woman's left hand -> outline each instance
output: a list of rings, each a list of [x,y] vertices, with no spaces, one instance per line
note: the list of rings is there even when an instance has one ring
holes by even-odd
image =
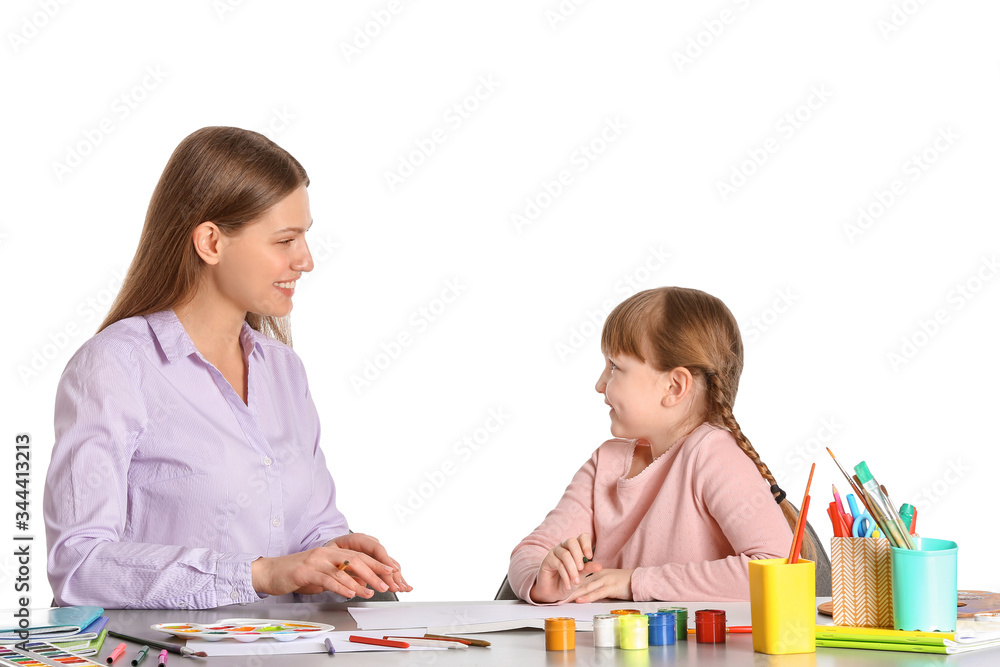
[[[584,578],[579,586],[567,600],[579,603],[585,603],[603,599],[615,599],[632,600],[631,577],[633,570],[629,569],[604,569]]]
[[[379,575],[388,586],[389,592],[407,592],[412,591],[412,587],[406,582],[401,573],[401,568],[398,562],[389,556],[386,550],[375,537],[360,533],[348,533],[329,541],[326,545],[333,545],[343,549],[348,549],[366,554],[383,564],[393,568],[391,573]]]

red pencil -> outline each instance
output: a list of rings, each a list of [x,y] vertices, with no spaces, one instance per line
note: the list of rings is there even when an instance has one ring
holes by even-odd
[[[368,637],[351,635],[349,639],[350,642],[367,644],[372,645],[387,647],[406,649],[410,648],[409,644],[405,642]]]

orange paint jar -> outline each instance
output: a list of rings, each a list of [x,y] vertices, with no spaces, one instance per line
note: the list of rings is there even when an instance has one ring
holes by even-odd
[[[545,642],[546,650],[551,651],[567,651],[575,649],[575,619],[568,617],[545,618]]]

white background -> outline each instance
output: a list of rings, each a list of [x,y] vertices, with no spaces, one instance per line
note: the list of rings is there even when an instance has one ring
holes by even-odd
[[[747,361],[734,414],[796,504],[815,459],[812,523],[826,540],[830,483],[847,486],[823,447],[829,446],[847,466],[864,459],[897,501],[918,505],[920,533],[959,542],[959,587],[999,590],[995,530],[998,281],[996,183],[1000,6],[992,2],[857,1],[565,2],[488,2],[447,1],[379,2],[70,2],[7,0],[0,23],[4,134],[0,252],[7,302],[0,385],[6,478],[0,534],[13,538],[13,443],[16,433],[31,433],[32,449],[32,605],[47,606],[41,501],[52,441],[52,403],[62,367],[102,320],[134,251],[149,198],[171,151],[184,136],[204,125],[234,125],[267,132],[309,170],[316,270],[301,281],[292,318],[295,348],[306,363],[342,508],[354,529],[377,535],[404,566],[415,600],[491,599],[504,576],[510,550],[552,508],[574,472],[609,434],[606,407],[592,388],[602,367],[598,331],[607,309],[638,289],[662,285],[694,286],[723,298],[742,325]],[[14,607],[12,547],[0,549],[0,607]],[[401,333],[411,339],[394,357],[380,356]],[[501,428],[480,433],[492,410],[505,415]],[[450,283],[459,285],[451,304],[439,300]],[[390,185],[402,162],[419,164]],[[477,451],[455,444],[478,436]],[[356,386],[368,362],[370,385]]]

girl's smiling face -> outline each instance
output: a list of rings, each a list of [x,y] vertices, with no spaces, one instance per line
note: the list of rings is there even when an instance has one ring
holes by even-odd
[[[662,403],[664,374],[652,368],[649,364],[627,354],[618,354],[610,356],[605,355],[606,365],[594,388],[605,397],[605,401],[611,408],[611,432],[616,437],[631,439],[651,440],[665,427],[664,407]]]

